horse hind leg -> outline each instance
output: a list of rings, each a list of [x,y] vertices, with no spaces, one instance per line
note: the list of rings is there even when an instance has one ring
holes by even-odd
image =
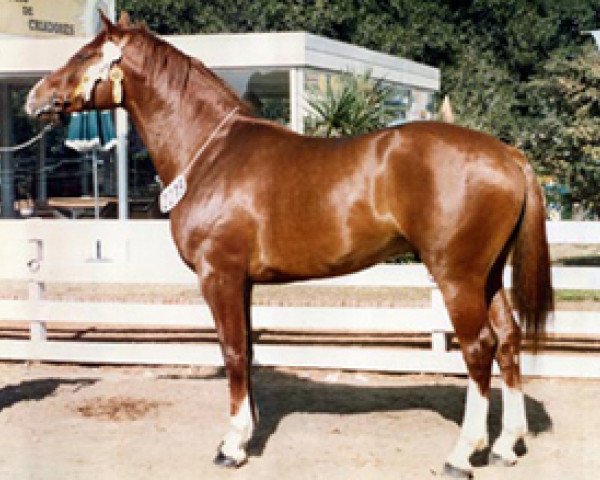
[[[472,469],[469,459],[472,454],[488,447],[487,421],[489,406],[489,394],[492,365],[496,342],[496,338],[489,324],[483,282],[468,280],[438,282],[444,296],[445,302],[459,341],[469,375],[465,409],[460,435],[454,448],[447,458],[444,468],[444,475],[461,478],[472,478]]]
[[[501,434],[495,442],[490,455],[490,463],[512,466],[517,462],[517,457],[514,451],[515,444],[525,436],[528,430],[525,409],[524,395],[523,395],[519,360],[520,356],[521,333],[519,325],[514,320],[504,289],[500,287],[493,294],[490,306],[490,322],[498,340],[496,358],[502,377],[502,400],[503,406]]]
[[[200,278],[203,295],[212,312],[224,360],[229,387],[230,405],[230,422],[229,429],[220,445],[214,461],[216,465],[236,468],[247,461],[246,445],[252,436],[258,420],[258,412],[255,405],[252,393],[250,373],[252,354],[250,323],[250,300],[251,286],[243,275],[216,271],[211,268],[209,274]]]

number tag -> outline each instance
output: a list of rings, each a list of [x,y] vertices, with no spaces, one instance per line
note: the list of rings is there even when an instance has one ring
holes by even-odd
[[[183,175],[179,175],[161,192],[159,200],[159,205],[161,213],[168,213],[177,205],[186,193],[187,186],[185,177]]]

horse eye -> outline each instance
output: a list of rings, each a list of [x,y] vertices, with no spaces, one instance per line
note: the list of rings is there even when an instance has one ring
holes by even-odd
[[[75,59],[80,62],[83,62],[89,59],[94,55],[88,52],[83,52],[81,53],[76,54]]]

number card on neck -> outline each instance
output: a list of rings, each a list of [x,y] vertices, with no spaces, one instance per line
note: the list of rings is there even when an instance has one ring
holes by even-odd
[[[187,183],[184,175],[179,175],[161,192],[159,200],[159,205],[161,213],[168,213],[178,204],[185,194],[187,189]]]

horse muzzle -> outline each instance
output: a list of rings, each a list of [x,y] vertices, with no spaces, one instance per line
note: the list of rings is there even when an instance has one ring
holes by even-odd
[[[71,102],[60,98],[55,93],[46,99],[28,98],[25,106],[25,110],[28,115],[39,119],[43,122],[57,124],[61,123],[66,124],[68,110],[71,105]]]
[[[53,90],[49,90],[45,82],[46,78],[42,78],[30,91],[25,104],[25,110],[28,115],[35,117],[56,116],[65,113],[70,106],[72,102],[62,95]]]

